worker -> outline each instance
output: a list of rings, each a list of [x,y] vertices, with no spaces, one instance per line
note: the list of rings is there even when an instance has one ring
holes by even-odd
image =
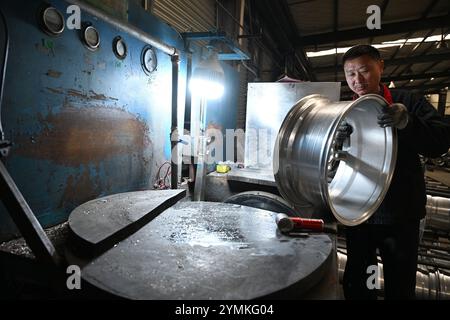
[[[381,82],[384,63],[377,49],[369,45],[357,45],[348,50],[343,57],[343,64],[346,80],[350,88],[354,93],[354,99],[367,94],[377,94],[383,96],[389,104],[379,115],[377,121],[381,127],[393,127],[397,132],[398,138],[397,161],[390,186],[381,205],[368,221],[357,226],[346,227],[347,260],[343,281],[344,295],[346,299],[377,299],[376,282],[371,283],[369,278],[374,276],[377,264],[377,249],[383,264],[384,288],[384,299],[415,299],[415,293],[419,238],[419,223],[426,213],[426,197],[424,177],[418,154],[428,157],[438,157],[450,148],[450,127],[425,98],[405,90],[391,90]],[[338,131],[350,136],[353,130],[346,123]]]

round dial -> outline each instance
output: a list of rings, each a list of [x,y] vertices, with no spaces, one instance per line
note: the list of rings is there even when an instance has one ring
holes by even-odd
[[[83,34],[83,38],[85,45],[91,50],[97,50],[100,44],[100,37],[98,31],[92,26],[87,26],[84,30]]]
[[[41,18],[41,25],[44,31],[45,32],[50,35],[57,35],[62,33],[65,27],[63,15],[56,9],[53,7],[47,7],[47,8],[43,10]]]
[[[113,51],[117,58],[121,59],[121,60],[125,58],[127,54],[127,46],[124,40],[119,36],[115,38],[113,42]]]
[[[155,50],[151,47],[149,46],[144,47],[144,48],[142,52],[141,61],[143,69],[146,74],[149,74],[155,71],[157,67],[157,58]]]

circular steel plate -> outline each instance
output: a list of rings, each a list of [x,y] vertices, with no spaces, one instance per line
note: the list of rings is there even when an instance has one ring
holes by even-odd
[[[82,278],[96,287],[120,297],[135,299],[249,299],[272,296],[294,298],[314,286],[329,268],[333,246],[330,238],[323,234],[314,234],[304,237],[290,237],[282,235],[276,228],[275,219],[276,213],[264,210],[232,204],[200,202],[181,202],[165,211],[137,232],[84,266],[81,271]],[[67,258],[75,263],[77,257]]]

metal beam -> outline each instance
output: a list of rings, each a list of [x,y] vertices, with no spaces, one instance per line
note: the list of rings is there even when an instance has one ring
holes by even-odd
[[[338,31],[339,15],[339,0],[334,0],[334,14],[333,31],[336,35]],[[338,80],[338,70],[339,72],[338,66],[339,64],[337,50],[335,52],[335,76],[334,81],[337,82]],[[334,45],[335,48],[337,48],[337,42],[335,42]]]
[[[301,0],[299,1],[291,2],[290,1],[289,6],[294,6],[300,4],[302,4],[315,1],[316,0]]]
[[[409,54],[410,55],[414,53],[420,45],[422,45],[429,36],[433,33],[434,33],[434,29],[433,29],[422,39],[423,40],[419,43],[413,48]],[[424,55],[431,50],[432,47],[434,47],[434,43],[432,43],[429,47],[422,51],[421,55]],[[410,64],[406,66],[398,75],[400,75],[406,72],[411,68],[412,64]],[[396,73],[400,66],[398,66],[389,74],[392,75]],[[391,57],[392,60],[398,51],[400,49],[398,48],[397,48],[397,50]]]
[[[405,90],[407,90],[419,92],[428,92],[426,93],[433,92],[439,92],[439,90],[441,90],[446,87],[450,87],[450,82],[448,79],[447,81],[439,83],[433,84],[423,85],[419,85],[413,86],[415,85],[407,86],[406,86],[400,89]],[[350,90],[342,90],[341,92],[341,96],[346,96],[344,97],[352,96],[353,92]]]
[[[280,5],[283,12],[287,19],[287,24],[288,30],[290,30],[292,35],[290,37],[291,42],[290,43],[295,53],[294,56],[298,61],[305,72],[309,80],[314,81],[316,80],[314,73],[313,73],[311,65],[307,56],[306,55],[305,50],[301,47],[297,47],[292,43],[297,43],[300,38],[297,31],[296,33],[294,30],[297,30],[297,26],[293,17],[287,0],[275,0],[276,5]]]
[[[274,49],[279,52],[278,53],[279,58],[283,58],[283,54],[281,51],[286,47],[286,43],[288,40],[286,36],[280,26],[274,23],[273,19],[271,19],[270,15],[267,9],[267,4],[262,1],[255,1],[254,5],[260,16],[263,21],[263,25],[267,27],[263,35],[263,39],[268,39],[267,33],[278,35],[275,37],[269,37],[277,41],[276,42],[275,45],[278,47]]]
[[[429,89],[425,90],[422,92],[421,93],[425,95],[426,94],[437,94],[443,89]]]
[[[412,80],[425,79],[437,78],[446,77],[450,77],[450,70],[446,70],[448,71],[439,72],[425,73],[408,75],[396,76],[388,77],[390,76],[382,77],[382,81],[384,82],[391,81],[404,81],[414,79]]]
[[[56,251],[53,245],[21,193],[1,160],[0,161],[0,198],[18,229],[38,261],[48,266],[57,268],[61,266],[62,260]]]
[[[225,32],[189,32],[187,33],[182,33],[182,38],[188,41],[218,41],[223,43],[227,45],[229,49],[235,53],[218,53],[218,60],[250,60],[250,55],[246,52],[240,49],[240,46],[228,37]]]
[[[450,86],[450,81],[445,81],[447,82],[440,82],[442,83],[424,85],[412,86],[406,86],[401,89],[409,90],[420,91],[425,91],[431,89],[441,90],[442,89]]]
[[[315,80],[315,77],[308,60],[304,52],[301,48],[296,48],[293,44],[299,41],[296,31],[297,28],[289,11],[289,7],[284,0],[261,0],[254,3],[261,17],[264,21],[265,25],[267,25],[277,41],[278,45],[285,55],[291,54],[296,59],[304,77],[310,80]],[[279,17],[274,20],[274,16]]]
[[[421,55],[425,55],[431,50],[434,48],[435,48],[435,43],[431,43],[426,49],[422,51]],[[413,64],[410,64],[404,68],[398,75],[400,75],[404,73],[409,71],[412,65]],[[436,61],[431,65],[433,66],[428,67],[429,70],[441,62],[442,61]],[[417,49],[418,45],[415,46],[417,47],[414,47],[411,53],[415,51]],[[392,75],[398,68],[398,67],[391,73]],[[424,42],[425,38],[424,39],[419,45]]]
[[[384,14],[389,3],[389,0],[384,0],[381,6],[381,19],[383,19]],[[374,37],[372,35],[369,39],[369,44],[372,44],[373,42]]]
[[[402,65],[412,64],[417,63],[432,62],[439,61],[450,60],[450,53],[449,52],[445,53],[435,54],[415,56],[405,58],[401,58],[390,60],[385,61],[385,66]],[[335,71],[335,66],[326,66],[324,67],[319,67],[314,69],[314,73],[331,73]],[[341,63],[338,67],[342,69],[343,67]]]
[[[449,78],[448,80],[450,81],[450,70],[445,70],[447,71],[439,72],[427,73],[417,74],[398,76],[391,77],[387,76],[381,78],[381,82],[388,83],[386,82],[395,81],[407,81],[412,79],[413,80],[421,80],[419,79],[429,80],[432,78]],[[341,87],[348,87],[347,82],[345,81],[341,81]]]
[[[422,14],[421,17],[421,19],[425,19],[431,11],[434,6],[440,1],[438,0],[432,0],[431,3],[430,3]],[[400,47],[398,47],[394,53],[390,58],[390,59],[394,59],[400,50],[401,49],[401,45]],[[407,35],[405,37],[406,40],[412,36],[413,32],[409,31]],[[420,44],[419,45],[415,47],[412,51],[414,52]],[[424,41],[426,38],[425,36]],[[422,41],[421,45],[423,43]]]
[[[447,15],[424,19],[420,19],[384,24],[381,29],[368,30],[366,27],[340,31],[336,33],[332,32],[301,37],[300,42],[296,44],[303,47],[308,46],[315,46],[337,42],[361,39],[369,37],[374,37],[410,32],[435,28],[450,27],[450,14]]]
[[[445,116],[445,112],[446,106],[447,96],[448,90],[442,90],[439,92],[438,109],[438,113],[443,117]]]
[[[424,86],[428,82],[428,78],[427,80],[420,80],[415,82],[411,82],[409,81],[405,82],[401,85],[400,86],[396,86],[396,89],[405,89],[413,87],[420,88]],[[436,81],[432,84],[438,84],[444,81]],[[446,81],[447,81],[447,79],[443,79]]]

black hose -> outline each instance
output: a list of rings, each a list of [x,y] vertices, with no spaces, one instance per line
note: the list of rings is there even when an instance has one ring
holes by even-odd
[[[1,119],[1,110],[3,99],[4,86],[5,80],[7,61],[9,50],[9,35],[6,20],[4,15],[2,11],[0,9],[0,19],[4,26],[5,38],[5,46],[3,63],[1,72],[2,72],[0,80],[0,141],[3,141],[5,138],[2,124]]]

